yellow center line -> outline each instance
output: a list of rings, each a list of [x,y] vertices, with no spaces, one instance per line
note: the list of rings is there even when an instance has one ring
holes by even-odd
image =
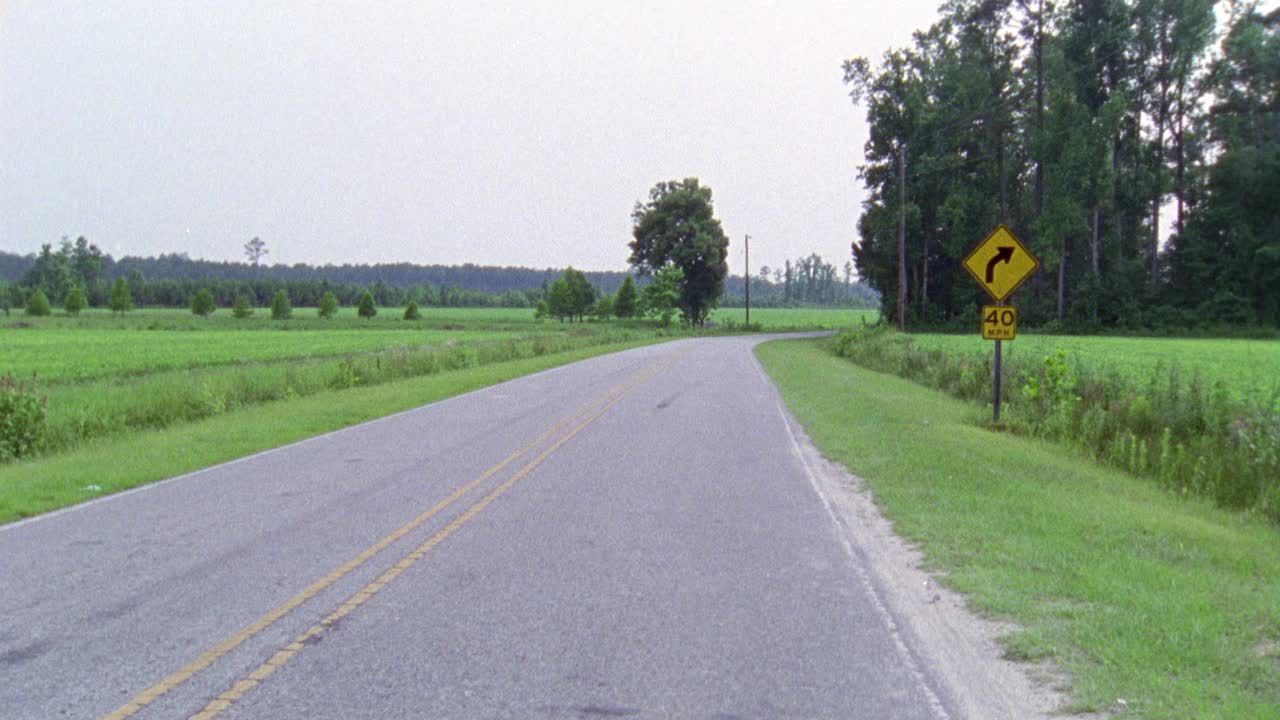
[[[582,423],[566,434],[461,514],[400,560],[389,569],[347,599],[328,615],[299,635],[265,662],[207,704],[200,712],[192,716],[190,720],[211,720],[259,685],[298,654],[308,643],[372,598],[387,585],[481,512],[490,504],[524,478],[576,435],[596,421],[634,389],[658,374],[666,366],[658,366],[649,374],[615,397]]]
[[[327,575],[317,580],[282,604],[230,636],[186,665],[140,693],[119,708],[104,716],[101,720],[123,720],[132,716],[168,692],[190,679],[239,646],[272,625],[288,613],[317,595],[363,565],[384,549],[419,527],[542,443],[585,415],[595,412],[588,424],[632,390],[658,373],[664,364],[658,362],[632,375],[631,379],[643,376],[640,380],[628,384],[616,385],[598,399],[589,403],[489,469],[404,525],[375,543]],[[582,429],[583,425],[571,431],[570,437]],[[563,445],[562,441],[552,447]]]

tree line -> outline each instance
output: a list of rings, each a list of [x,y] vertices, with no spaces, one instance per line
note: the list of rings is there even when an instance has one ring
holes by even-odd
[[[388,265],[255,266],[251,263],[266,254],[265,243],[246,243],[248,263],[216,262],[192,259],[181,253],[142,258],[127,256],[117,261],[82,237],[42,246],[39,254],[21,255],[0,251],[0,308],[23,307],[37,288],[52,304],[63,304],[78,289],[72,306],[109,307],[112,284],[119,279],[127,286],[133,306],[189,307],[200,290],[207,289],[217,307],[232,307],[240,294],[251,307],[269,307],[281,289],[298,306],[318,308],[325,293],[332,293],[342,306],[356,305],[367,289],[378,306],[495,307],[533,308],[547,298],[560,271],[505,267]],[[765,265],[751,281],[752,304],[760,307],[825,306],[874,307],[879,300],[873,289],[850,278],[851,263],[841,273],[815,253],[773,271]],[[577,271],[593,289],[597,298],[612,297],[632,275],[622,272]],[[744,278],[727,276],[722,305],[740,308],[744,301]],[[422,280],[427,277],[441,278],[441,284]],[[641,276],[639,286],[646,286],[651,279]]]
[[[962,260],[999,222],[1008,225],[1038,256],[1042,268],[1013,298],[1028,322],[1080,329],[1280,324],[1280,102],[1280,10],[1263,16],[1256,2],[1199,0],[948,0],[933,26],[915,33],[911,46],[888,51],[876,66],[863,57],[846,61],[843,72],[854,102],[865,106],[870,132],[860,173],[868,192],[853,249],[856,271],[881,293],[883,314],[897,320],[899,288],[903,289],[903,319],[918,324],[972,324],[984,294],[961,269]]]
[[[106,306],[112,281],[123,278],[129,285],[135,304],[142,306],[186,307],[200,288],[209,288],[219,306],[229,306],[238,292],[245,291],[256,306],[266,306],[281,288],[299,305],[316,306],[322,294],[332,291],[343,305],[354,305],[367,288],[380,306],[401,306],[413,301],[421,305],[469,307],[534,307],[561,271],[557,269],[536,269],[513,267],[417,265],[405,263],[368,265],[273,265],[193,259],[180,252],[153,257],[125,256],[118,261],[82,236],[74,241],[65,239],[57,246],[45,243],[37,254],[21,255],[0,251],[0,300],[11,306],[22,306],[33,291],[39,288],[54,303],[62,303],[75,285],[83,289],[90,306]],[[605,292],[614,292],[621,286],[627,272],[585,272],[594,286]],[[264,242],[257,252],[266,255]]]
[[[852,261],[846,261],[841,269],[814,253],[804,257],[785,260],[782,267],[761,266],[751,281],[751,305],[758,307],[791,307],[804,306],[870,308],[878,307],[881,297],[872,287],[858,280]],[[730,276],[726,283],[726,292],[721,304],[727,307],[742,307],[745,303],[745,284],[741,276]]]

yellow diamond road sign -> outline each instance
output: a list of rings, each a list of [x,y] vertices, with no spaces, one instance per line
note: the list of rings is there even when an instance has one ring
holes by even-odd
[[[1000,225],[966,257],[962,265],[997,302],[1003,301],[1029,276],[1040,266],[1038,260],[1006,226]]]

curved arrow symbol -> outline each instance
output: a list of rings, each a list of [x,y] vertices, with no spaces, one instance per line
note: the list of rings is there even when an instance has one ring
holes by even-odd
[[[1008,264],[1012,258],[1015,246],[1000,246],[997,253],[988,263],[986,269],[985,278],[987,283],[992,283],[994,280],[994,275],[995,265],[1000,262]]]

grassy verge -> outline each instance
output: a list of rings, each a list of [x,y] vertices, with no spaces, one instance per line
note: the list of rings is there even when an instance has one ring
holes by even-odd
[[[259,363],[252,362],[204,369],[158,371],[139,376],[50,385],[45,391],[50,405],[41,451],[48,454],[66,451],[96,437],[166,427],[176,423],[194,421],[257,404],[361,386],[369,386],[415,377],[508,361],[562,353],[590,347],[620,346],[657,336],[655,332],[604,328],[563,333],[528,336],[509,334],[484,339],[407,347],[392,347],[375,352],[349,354],[340,358],[311,358],[306,356]]]
[[[761,345],[759,355],[792,410],[824,453],[867,480],[877,502],[903,536],[920,544],[929,564],[979,612],[1016,621],[1023,629],[1003,641],[1011,658],[1051,661],[1069,673],[1074,711],[1111,711],[1123,718],[1280,718],[1280,533],[1259,516],[1218,510],[1204,500],[1186,500],[1051,443],[993,432],[981,427],[981,409],[902,379],[855,366],[810,340]]]
[[[508,380],[586,358],[661,341],[652,337],[626,343],[578,348],[564,352],[466,368],[376,385],[324,391],[305,397],[259,404],[194,422],[181,423],[161,430],[125,433],[89,441],[70,451],[0,466],[0,523],[42,513],[191,471]]]
[[[1162,341],[1163,356],[1144,365],[1138,359],[1123,373],[1110,361],[1108,348],[1125,347],[1109,337],[1104,345],[1086,345],[1071,356],[1061,346],[1041,360],[1024,352],[1005,358],[1002,423],[1013,432],[1049,439],[1081,449],[1094,458],[1156,482],[1173,492],[1213,498],[1221,506],[1258,512],[1280,522],[1280,384],[1259,393],[1248,380],[1229,383],[1231,363],[1226,359],[1217,378],[1205,380],[1203,353],[1196,350],[1197,342]],[[990,350],[935,349],[932,336],[901,335],[885,327],[865,327],[842,333],[832,346],[836,353],[870,369],[889,372],[970,401],[990,403],[992,358]],[[1240,360],[1280,362],[1280,345],[1261,345],[1255,350],[1238,345],[1243,341],[1221,341],[1223,358],[1243,348]],[[1190,358],[1192,373],[1182,370],[1183,357]]]

